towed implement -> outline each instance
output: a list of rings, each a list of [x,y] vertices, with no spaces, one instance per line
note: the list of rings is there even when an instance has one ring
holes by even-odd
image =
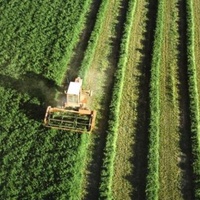
[[[96,111],[91,110],[86,107],[87,99],[88,101],[89,96],[91,96],[91,91],[89,90],[82,90],[82,80],[79,76],[78,78],[76,78],[74,82],[70,82],[69,86],[67,91],[65,91],[66,99],[62,106],[60,107],[61,108],[48,106],[46,112],[44,120],[44,125],[47,127],[64,130],[69,130],[73,131],[82,132],[88,131],[89,132],[94,128],[96,116]]]

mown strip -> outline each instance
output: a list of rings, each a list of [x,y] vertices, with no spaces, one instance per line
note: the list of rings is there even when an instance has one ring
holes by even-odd
[[[160,95],[159,97],[160,105],[159,138],[159,199],[182,199],[182,194],[179,188],[181,188],[183,179],[181,181],[182,171],[180,165],[182,153],[180,147],[180,118],[179,99],[181,98],[178,89],[179,79],[178,81],[177,73],[180,66],[178,62],[179,54],[179,40],[178,42],[179,34],[177,29],[178,27],[178,0],[164,0],[164,18],[163,37],[161,57],[160,70]]]
[[[114,162],[114,172],[112,180],[112,189],[113,199],[134,199],[136,198],[145,199],[145,188],[147,163],[148,141],[148,128],[149,116],[148,118],[149,102],[148,98],[149,90],[149,81],[151,54],[152,45],[151,44],[154,35],[153,26],[149,27],[149,25],[154,23],[155,27],[155,19],[154,15],[157,10],[153,7],[151,2],[143,0],[136,4],[136,8],[131,29],[125,74],[123,86],[122,96],[120,104],[119,122],[118,131],[117,129],[116,156]],[[157,7],[154,0],[153,5]]]
[[[195,27],[193,2],[192,0],[188,0],[186,1],[187,11],[187,32],[188,38],[187,42],[188,50],[187,48],[188,66],[189,90],[190,96],[190,112],[191,124],[192,142],[192,146],[194,159],[193,168],[195,176],[195,198],[198,199],[200,198],[200,164],[199,166],[200,160],[200,109],[198,89],[197,82],[197,72],[196,67],[197,69],[195,54]]]
[[[150,114],[149,143],[148,166],[148,170],[146,190],[146,195],[147,199],[158,199],[159,181],[159,135],[160,131],[159,127],[160,107],[159,99],[160,75],[161,54],[161,50],[163,38],[163,32],[164,4],[163,0],[159,1],[157,18],[155,35],[154,40],[153,54],[152,61],[151,73],[150,88]]]
[[[105,14],[108,6],[109,1],[105,0],[103,0],[100,7],[98,12],[96,21],[94,29],[92,33],[89,41],[88,44],[87,50],[85,51],[84,58],[81,64],[81,68],[79,71],[79,76],[84,78],[91,65],[92,60],[94,56],[95,50],[97,45],[100,32],[102,29],[102,25],[106,16]]]
[[[128,46],[129,46],[130,36],[133,20],[134,15],[137,1],[133,0],[129,2],[129,5],[127,13],[126,22],[124,29],[124,33],[122,39],[120,47],[120,56],[117,69],[115,76],[115,80],[113,90],[112,98],[110,106],[109,115],[108,127],[107,132],[107,138],[105,150],[102,170],[101,174],[100,193],[100,198],[105,199],[112,199],[112,189],[111,191],[113,173],[114,169],[114,161],[116,153],[117,130],[118,129],[119,121],[119,113],[121,97],[123,86],[125,72],[127,60]]]

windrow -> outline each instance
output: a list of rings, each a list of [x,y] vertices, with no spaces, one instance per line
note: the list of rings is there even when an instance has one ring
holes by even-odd
[[[195,198],[198,199],[200,198],[200,167],[199,162],[200,164],[200,110],[198,84],[197,65],[196,54],[197,49],[195,43],[197,42],[196,39],[196,32],[195,32],[197,20],[195,20],[194,5],[193,1],[187,0],[187,32],[188,40],[187,44],[188,72],[189,83],[190,103],[190,113],[191,122],[192,144],[193,154],[194,158],[193,169],[195,176]]]
[[[150,89],[150,117],[149,140],[149,145],[148,166],[148,170],[146,192],[147,199],[158,199],[159,181],[159,142],[160,132],[159,128],[160,116],[160,108],[159,97],[160,93],[159,91],[160,83],[159,79],[160,75],[161,54],[161,50],[163,38],[163,31],[164,5],[164,1],[162,0],[160,1],[159,1],[157,18],[155,35],[154,40],[153,52],[151,72]]]

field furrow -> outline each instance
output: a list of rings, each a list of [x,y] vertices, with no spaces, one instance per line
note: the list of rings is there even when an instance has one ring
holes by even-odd
[[[192,152],[191,126],[190,115],[189,116],[190,110],[189,89],[188,76],[188,72],[187,49],[187,21],[186,4],[185,0],[179,2],[178,9],[179,7],[179,18],[178,22],[179,26],[179,44],[178,51],[179,49],[178,62],[179,67],[178,72],[179,84],[178,88],[179,92],[179,98],[180,120],[180,129],[179,127],[180,135],[180,142],[181,154],[179,157],[179,165],[182,171],[181,190],[183,194],[183,199],[194,199],[194,190],[193,175],[194,177],[192,166],[193,157]]]
[[[100,198],[105,199],[113,199],[112,184],[113,177],[114,173],[114,162],[116,154],[116,146],[117,136],[118,138],[117,132],[119,124],[119,120],[120,104],[122,96],[122,91],[127,60],[127,52],[128,48],[131,29],[136,6],[137,1],[130,1],[128,5],[127,14],[125,15],[126,19],[122,38],[120,46],[119,58],[115,75],[113,91],[112,92],[112,97],[111,102],[109,108],[109,117],[107,131],[108,134],[106,140],[106,145],[104,150],[104,154],[102,170],[101,174],[100,193]]]

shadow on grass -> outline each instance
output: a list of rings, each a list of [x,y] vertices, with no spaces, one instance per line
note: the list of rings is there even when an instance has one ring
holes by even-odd
[[[191,130],[190,107],[189,89],[188,76],[188,70],[187,65],[188,67],[187,54],[187,35],[186,2],[185,0],[178,2],[179,16],[179,20],[178,25],[180,38],[179,39],[180,44],[178,48],[179,52],[178,65],[179,63],[178,76],[180,81],[179,88],[179,96],[180,118],[180,141],[179,143],[181,151],[181,155],[179,155],[178,161],[178,165],[182,171],[182,181],[181,179],[182,184],[180,188],[184,199],[195,199],[194,193],[194,182],[195,178],[192,166],[193,160],[194,160],[192,152],[192,135]]]
[[[15,78],[5,75],[0,74],[0,86],[4,87],[6,89],[12,89],[23,95],[26,94],[28,95],[29,99],[25,101],[26,102],[20,104],[20,109],[24,111],[29,118],[39,121],[44,117],[45,112],[46,108],[48,105],[52,105],[52,106],[56,104],[55,99],[56,90],[57,91],[62,91],[61,87],[57,86],[55,82],[44,77],[43,75],[37,74],[33,72],[27,72],[26,74],[22,75],[17,78]],[[32,99],[37,99],[37,103],[33,103]]]

